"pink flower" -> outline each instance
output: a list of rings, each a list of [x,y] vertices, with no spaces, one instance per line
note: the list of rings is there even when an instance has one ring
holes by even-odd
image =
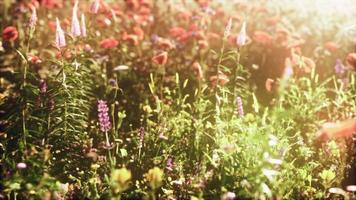
[[[58,18],[56,20],[56,35],[55,44],[58,49],[59,49],[66,46],[66,42],[64,32],[61,27],[60,24],[60,22]]]
[[[78,1],[76,1],[74,5],[72,15],[71,32],[73,35],[74,36],[80,36],[81,34],[81,30],[80,25],[77,14],[78,8]]]
[[[195,77],[199,80],[203,79],[203,71],[201,66],[198,62],[194,62],[192,66]]]
[[[245,45],[246,43],[247,38],[246,31],[246,22],[243,22],[240,32],[237,37],[236,39],[236,43],[239,48]]]
[[[85,17],[83,13],[81,16],[81,33],[83,37],[86,37],[87,35],[87,31],[85,21]]]
[[[26,163],[21,162],[19,163],[15,166],[19,169],[26,169],[27,167]]]
[[[92,2],[90,9],[90,12],[93,14],[97,14],[99,10],[100,6],[100,0],[94,0],[96,1]]]
[[[32,9],[32,13],[30,18],[29,21],[29,25],[32,29],[36,24],[38,18],[37,17],[37,15],[36,8],[33,6],[30,8]]]

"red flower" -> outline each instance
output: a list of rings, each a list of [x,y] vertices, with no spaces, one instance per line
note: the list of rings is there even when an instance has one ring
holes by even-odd
[[[333,52],[337,51],[339,48],[339,47],[335,42],[329,41],[330,42],[326,42],[324,45],[324,46],[328,51]]]
[[[352,136],[354,134],[356,134],[356,121],[355,119],[352,119],[337,123],[327,123],[323,124],[321,129],[317,132],[317,138],[321,140],[326,140],[334,138],[344,138]]]
[[[255,31],[253,35],[253,40],[258,43],[264,44],[268,44],[272,42],[272,36],[265,32],[261,31]]]
[[[18,32],[16,28],[12,26],[9,26],[7,27],[3,30],[2,35],[3,40],[8,41],[15,41],[18,37]]]
[[[156,55],[152,58],[152,62],[159,65],[165,65],[167,63],[168,59],[168,54],[167,52],[163,52],[161,53]]]
[[[182,35],[186,34],[186,30],[184,28],[178,27],[174,27],[170,29],[169,32],[171,36],[177,38],[175,37],[180,37]]]
[[[42,63],[42,61],[38,56],[32,55],[30,55],[32,54],[28,55],[28,61],[33,64],[38,64]]]
[[[349,66],[353,68],[353,70],[356,70],[356,53],[349,53],[346,58],[346,61]]]
[[[106,38],[108,39],[103,39],[99,44],[101,48],[107,49],[111,49],[116,47],[119,43],[116,39],[112,38]]]

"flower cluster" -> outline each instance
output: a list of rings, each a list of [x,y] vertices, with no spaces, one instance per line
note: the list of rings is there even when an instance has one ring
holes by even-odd
[[[102,100],[99,100],[98,103],[97,108],[98,106],[98,117],[100,128],[100,129],[102,132],[106,132],[110,130],[111,128],[111,124],[108,112],[109,110],[108,105],[107,107],[107,102]]]

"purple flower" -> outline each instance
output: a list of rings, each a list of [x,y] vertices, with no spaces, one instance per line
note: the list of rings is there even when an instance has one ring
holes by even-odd
[[[96,1],[92,2],[90,9],[90,12],[93,14],[97,14],[99,10],[100,6],[100,0],[94,0]]]
[[[98,103],[98,117],[100,128],[100,129],[102,132],[106,132],[110,130],[111,128],[111,124],[108,112],[109,110],[108,105],[107,107],[107,102],[102,100],[99,100]]]
[[[72,15],[71,32],[73,35],[74,36],[80,36],[81,34],[81,29],[77,14],[78,8],[78,0],[77,0],[74,5]]]
[[[60,24],[60,22],[58,18],[56,20],[56,35],[55,44],[58,49],[59,49],[66,46],[66,42],[64,32],[61,27]]]
[[[238,96],[236,99],[237,112],[241,118],[242,116],[243,118],[244,114],[243,105],[241,97]]]
[[[225,28],[224,34],[224,38],[227,39],[230,34],[230,33],[232,26],[232,18],[229,18],[228,22]]]
[[[339,58],[338,60],[337,58],[336,63],[334,67],[335,71],[336,74],[341,75],[345,73],[345,69],[346,69],[341,60]]]
[[[117,87],[117,81],[115,79],[111,78],[110,80],[109,78],[109,84],[113,87]]]
[[[42,79],[39,81],[39,85],[40,95],[45,95],[47,91],[47,85],[45,81],[45,80]]]
[[[167,161],[166,165],[166,169],[171,172],[172,170],[173,172],[173,162],[172,158],[168,158]]]
[[[246,43],[247,36],[246,33],[246,22],[243,22],[242,27],[239,34],[237,36],[236,41],[237,45],[239,48],[245,45]]]
[[[32,28],[35,26],[38,18],[37,17],[36,9],[34,6],[31,8],[32,12],[31,16],[29,20],[29,26]]]

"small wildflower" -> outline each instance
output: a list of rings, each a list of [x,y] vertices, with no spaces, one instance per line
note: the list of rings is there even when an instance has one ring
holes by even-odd
[[[71,32],[73,35],[74,36],[80,36],[81,34],[81,30],[80,25],[77,14],[78,10],[78,2],[79,4],[78,0],[76,0],[74,5],[72,15]]]
[[[18,38],[19,34],[17,30],[14,26],[9,26],[5,28],[2,33],[2,37],[4,41],[14,41]]]
[[[172,170],[173,172],[173,162],[172,158],[168,158],[167,161],[166,165],[166,169],[171,172]]]
[[[232,26],[232,18],[229,18],[228,22],[225,28],[224,35],[224,39],[227,39],[230,34]]]
[[[27,167],[26,163],[21,162],[19,163],[15,166],[19,169],[26,169]]]
[[[209,79],[211,82],[213,87],[216,87],[218,85],[222,86],[229,82],[229,78],[224,74],[225,73],[219,72],[218,76],[214,75],[209,78]]]
[[[273,38],[272,37],[271,35],[266,32],[262,31],[255,31],[253,35],[253,40],[258,43],[263,44],[267,44],[271,43]]]
[[[147,181],[148,181],[149,185],[153,191],[157,189],[162,185],[163,179],[163,171],[157,167],[153,167],[155,168],[149,170],[147,174],[145,176]]]
[[[39,82],[39,85],[40,95],[45,95],[47,91],[47,85],[45,80],[41,79]]]
[[[106,132],[110,130],[111,128],[111,124],[108,112],[109,110],[108,106],[107,105],[106,101],[100,100],[98,102],[98,119],[100,124],[100,129],[102,132]]]
[[[356,185],[348,185],[346,188],[347,191],[352,192],[356,192]]]
[[[117,66],[112,70],[116,72],[119,71],[124,71],[129,69],[129,66],[125,65],[119,65]]]
[[[169,140],[167,139],[169,138],[162,133],[164,132],[160,133],[159,138],[163,140]]]
[[[225,193],[223,196],[222,194],[221,200],[234,200],[236,198],[236,194],[232,192],[229,192]]]
[[[100,6],[100,0],[94,0],[91,5],[90,8],[90,12],[93,14],[97,14],[99,10]]]
[[[246,44],[247,37],[246,32],[246,22],[243,22],[240,32],[237,36],[236,41],[237,46],[240,48]]]
[[[111,174],[111,186],[113,190],[114,193],[121,193],[125,191],[129,188],[132,176],[131,172],[127,169],[126,168],[122,168],[120,169],[115,169]]]
[[[198,62],[194,62],[192,66],[195,77],[199,80],[202,80],[203,78],[203,71],[201,66]]]
[[[58,18],[56,18],[56,35],[55,44],[58,49],[59,49],[66,46],[66,42],[64,32],[61,27],[60,24],[60,22]]]
[[[346,58],[346,62],[349,68],[353,70],[356,70],[356,53],[349,53]]]
[[[334,138],[344,138],[352,136],[354,134],[356,134],[356,120],[355,120],[352,119],[337,123],[330,123],[330,122],[323,124],[321,129],[317,132],[317,138],[321,140],[326,140]]]
[[[275,81],[273,79],[269,78],[268,78],[265,83],[265,88],[268,92],[272,92],[274,85],[275,85]]]
[[[167,62],[168,58],[168,54],[167,52],[163,52],[161,53],[156,55],[152,58],[152,62],[159,65],[165,65]]]
[[[285,68],[283,73],[283,77],[284,79],[288,79],[292,76],[294,72],[293,73],[293,69],[292,65],[291,60],[290,58],[286,58],[285,61]]]
[[[116,39],[112,38],[108,38],[101,40],[99,44],[101,48],[107,49],[111,49],[116,47],[119,43]]]
[[[142,126],[139,130],[139,143],[138,147],[140,150],[143,146],[144,139],[145,133],[145,131],[143,127]]]
[[[237,112],[241,118],[244,116],[243,104],[242,101],[241,97],[238,96],[236,99]]]
[[[37,22],[38,18],[37,19],[37,14],[35,6],[32,6],[31,8],[32,12],[31,16],[29,20],[29,27],[34,28]]]
[[[38,64],[42,63],[42,60],[37,56],[29,54],[28,57],[28,61],[33,64]]]
[[[341,75],[345,73],[345,69],[346,69],[341,60],[339,58],[338,60],[337,58],[336,63],[334,67],[335,71],[336,74]]]

